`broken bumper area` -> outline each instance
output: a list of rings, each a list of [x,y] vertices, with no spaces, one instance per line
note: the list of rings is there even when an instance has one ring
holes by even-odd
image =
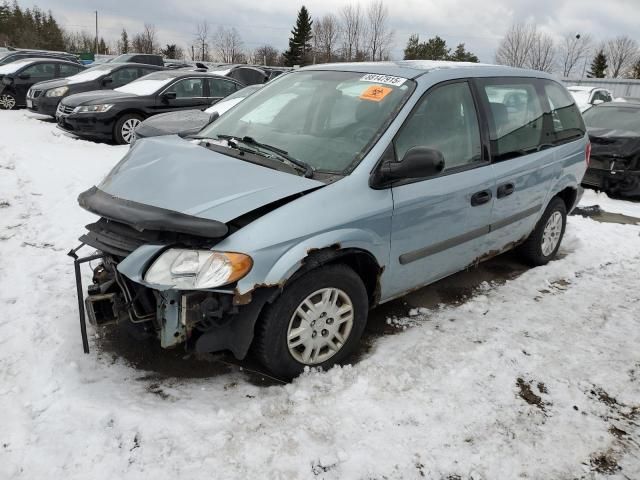
[[[187,350],[201,353],[228,350],[239,360],[245,357],[253,340],[254,326],[260,312],[273,293],[270,288],[253,291],[250,303],[240,305],[236,304],[233,290],[200,291],[156,290],[134,282],[120,273],[117,268],[119,258],[101,251],[86,257],[80,257],[76,254],[83,245],[68,253],[74,260],[82,342],[85,353],[90,353],[86,323],[87,319],[95,328],[128,322],[145,325],[147,331],[155,332],[163,348],[170,348],[183,344]],[[84,262],[101,261],[93,270],[92,280],[84,297],[80,267]]]
[[[636,170],[625,168],[614,160],[602,160],[594,159],[587,170],[581,184],[586,187],[616,195],[625,196],[640,196],[640,170]]]

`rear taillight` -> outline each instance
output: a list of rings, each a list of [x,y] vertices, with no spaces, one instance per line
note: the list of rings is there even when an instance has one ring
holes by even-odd
[[[591,154],[591,148],[592,150],[591,142],[588,142],[586,146],[585,153],[585,160],[587,167],[589,167]]]

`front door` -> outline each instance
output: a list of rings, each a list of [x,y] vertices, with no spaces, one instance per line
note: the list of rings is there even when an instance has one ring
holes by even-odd
[[[484,253],[483,243],[488,232],[493,202],[494,180],[491,166],[483,151],[476,105],[467,81],[442,84],[429,90],[418,103],[394,140],[396,160],[401,160],[410,147],[423,146],[438,150],[443,154],[445,165],[443,172],[436,177],[397,184],[392,189],[394,205],[390,252],[391,281],[383,296],[390,298],[458,271],[471,264]]]
[[[185,78],[177,81],[165,89],[159,96],[158,109],[159,112],[189,109],[199,109],[208,107],[210,102],[205,93],[204,78]],[[167,98],[165,93],[175,93],[175,98]]]

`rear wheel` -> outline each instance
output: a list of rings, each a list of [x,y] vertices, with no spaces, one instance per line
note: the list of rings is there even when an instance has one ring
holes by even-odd
[[[5,110],[11,110],[17,107],[17,103],[15,98],[12,94],[8,93],[4,93],[0,95],[0,109]]]
[[[342,265],[329,265],[310,272],[302,276],[286,287],[280,297],[266,309],[259,323],[255,346],[256,354],[263,365],[278,377],[291,378],[301,373],[305,366],[327,368],[344,360],[356,349],[365,326],[368,313],[368,298],[365,286],[359,276],[349,267]]]
[[[123,145],[124,144],[130,144],[135,137],[135,128],[142,123],[142,117],[137,114],[123,114],[117,121],[114,127],[114,138],[117,144]]]
[[[566,223],[566,207],[563,200],[556,197],[549,204],[533,231],[525,242],[519,247],[519,251],[528,262],[535,266],[544,265],[554,258],[560,246],[565,231]]]

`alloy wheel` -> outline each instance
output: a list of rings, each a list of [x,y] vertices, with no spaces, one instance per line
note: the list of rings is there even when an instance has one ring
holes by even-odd
[[[16,102],[14,97],[11,95],[6,94],[0,96],[0,108],[7,110],[11,110],[12,109],[16,106]]]
[[[541,249],[542,253],[545,257],[550,255],[553,253],[559,242],[562,231],[562,227],[563,221],[561,212],[555,211],[548,219],[543,231]]]
[[[296,361],[308,365],[316,365],[325,362],[342,349],[348,339],[354,324],[354,310],[352,301],[344,291],[336,288],[326,288],[316,291],[305,298],[299,305],[290,319],[287,334],[287,341],[289,352]]]
[[[121,128],[121,134],[126,143],[129,144],[131,143],[135,136],[135,129],[141,122],[141,120],[134,118],[130,118],[124,122]]]

